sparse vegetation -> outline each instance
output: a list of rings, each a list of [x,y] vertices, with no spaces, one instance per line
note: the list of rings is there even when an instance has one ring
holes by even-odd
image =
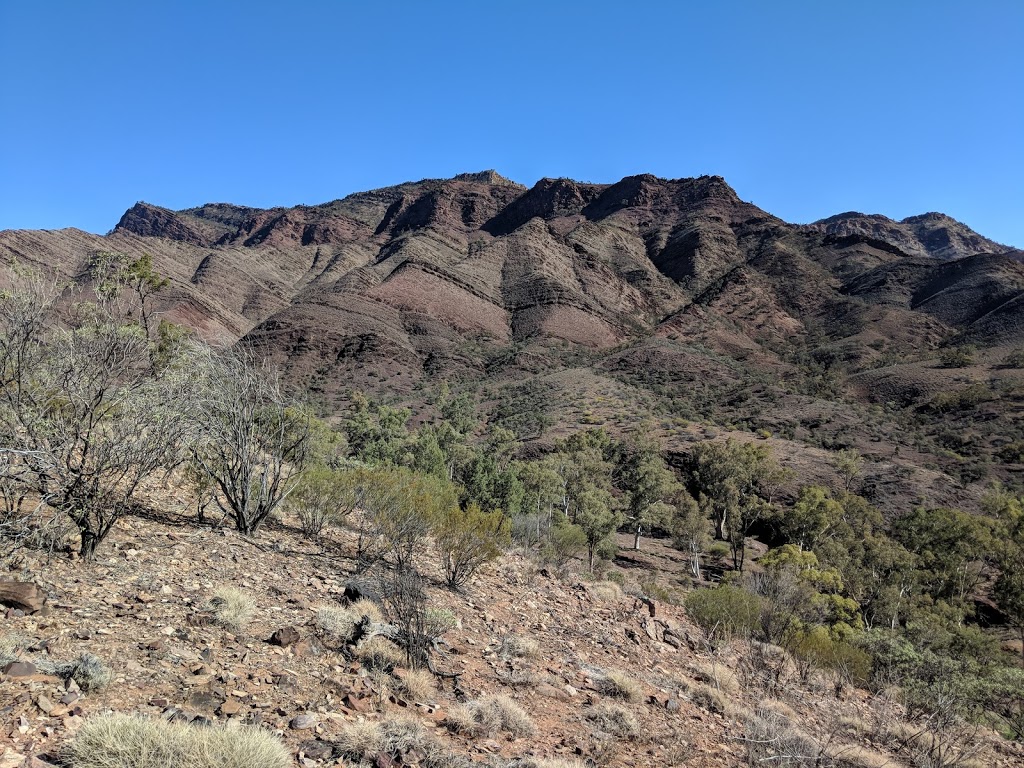
[[[535,725],[527,713],[509,697],[502,695],[490,695],[450,709],[445,723],[451,730],[476,737],[491,737],[500,732],[505,732],[516,738],[532,735],[535,731]]]
[[[632,739],[637,738],[640,734],[640,725],[635,715],[623,706],[607,702],[600,702],[584,710],[584,718],[595,725],[597,729],[614,737]]]
[[[291,757],[286,749],[269,731],[257,728],[213,726],[202,728],[183,724],[117,714],[90,718],[64,746],[63,758],[71,768],[166,768],[171,765],[186,768],[286,768],[291,765]]]
[[[226,586],[217,589],[209,601],[209,607],[213,612],[216,623],[236,633],[243,631],[253,617],[256,607],[256,601],[249,593],[234,587]]]
[[[602,694],[609,697],[619,699],[631,703],[639,702],[642,698],[642,688],[639,682],[626,673],[619,670],[608,670],[597,680],[597,687]]]

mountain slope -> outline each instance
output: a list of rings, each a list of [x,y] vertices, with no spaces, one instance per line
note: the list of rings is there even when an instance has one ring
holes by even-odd
[[[320,205],[264,210],[216,203],[177,212],[138,202],[105,238],[74,230],[0,232],[0,259],[50,269],[66,280],[82,281],[96,252],[148,253],[172,284],[159,296],[160,312],[220,344],[246,337],[279,362],[293,386],[308,391],[329,414],[343,407],[351,387],[367,390],[421,409],[428,406],[430,385],[445,380],[480,397],[480,408],[540,445],[585,423],[627,431],[643,419],[654,420],[671,450],[693,437],[673,425],[678,418],[772,433],[794,462],[817,446],[855,448],[873,459],[882,507],[927,501],[970,506],[990,474],[1005,478],[1019,469],[987,463],[1006,442],[1022,438],[1022,374],[1000,362],[1024,341],[1024,263],[1021,252],[1007,249],[938,213],[898,221],[849,213],[804,226],[788,224],[738,197],[721,177],[667,180],[639,174],[608,185],[545,178],[528,190],[490,171],[373,190]],[[984,425],[974,425],[975,411],[931,413],[930,399],[974,383],[991,388]],[[973,368],[943,369],[937,361],[939,347],[968,342],[979,348]],[[972,453],[949,452],[942,430],[959,430],[971,421]],[[889,403],[899,410],[878,413],[870,409]]]

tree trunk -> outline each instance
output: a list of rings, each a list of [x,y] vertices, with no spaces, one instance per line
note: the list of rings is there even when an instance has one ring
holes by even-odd
[[[640,523],[637,523],[634,540],[633,549],[635,551],[640,551],[640,542],[642,526]]]
[[[82,529],[80,533],[80,554],[83,559],[90,561],[94,559],[96,550],[100,542],[99,537],[90,529]]]
[[[596,543],[588,544],[589,569],[592,574],[594,570],[594,564],[597,545]]]

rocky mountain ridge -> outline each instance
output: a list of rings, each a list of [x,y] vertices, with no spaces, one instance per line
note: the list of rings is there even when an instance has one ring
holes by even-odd
[[[476,395],[481,408],[525,439],[543,442],[589,423],[628,430],[632,413],[660,421],[670,449],[681,449],[682,432],[670,425],[673,418],[745,426],[779,435],[781,450],[807,451],[806,444],[855,447],[879,463],[898,454],[891,485],[880,477],[878,504],[915,500],[971,505],[980,492],[962,481],[963,446],[950,457],[935,425],[921,423],[927,448],[899,422],[929,414],[933,398],[978,383],[996,393],[981,406],[996,411],[962,426],[974,445],[966,461],[988,461],[1021,431],[1018,370],[999,363],[1024,342],[1024,265],[1021,252],[1004,248],[944,215],[931,213],[899,221],[847,212],[809,225],[790,224],[745,201],[719,176],[669,180],[639,174],[608,185],[544,178],[529,189],[487,171],[384,187],[318,205],[263,210],[217,202],[178,212],[139,202],[103,238],[76,230],[1,232],[0,258],[82,281],[96,252],[115,251],[134,259],[146,253],[171,284],[157,297],[162,317],[194,328],[205,340],[231,344],[241,337],[265,350],[281,367],[292,386],[308,393],[328,416],[345,407],[348,391],[359,389],[421,409],[429,407],[430,389],[443,380]],[[979,349],[975,367],[951,370],[938,362],[942,350],[960,344]],[[898,479],[931,464],[947,479]],[[942,411],[939,422],[972,415]],[[870,415],[880,407],[906,410]]]

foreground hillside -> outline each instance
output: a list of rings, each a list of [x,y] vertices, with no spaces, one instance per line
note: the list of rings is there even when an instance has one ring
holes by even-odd
[[[60,748],[92,718],[109,710],[182,720],[245,723],[280,735],[298,766],[353,765],[353,729],[360,723],[390,723],[414,738],[399,752],[364,755],[367,765],[410,765],[447,765],[528,766],[545,757],[585,760],[587,765],[738,766],[771,763],[872,768],[923,764],[921,755],[938,739],[950,765],[1020,766],[1024,750],[982,729],[952,732],[907,718],[895,695],[851,687],[837,673],[803,669],[780,649],[738,642],[716,644],[673,602],[690,580],[682,578],[679,553],[659,545],[617,559],[605,576],[626,585],[580,578],[578,560],[560,568],[510,553],[484,570],[460,594],[431,584],[429,607],[446,616],[445,644],[435,658],[438,671],[459,677],[431,681],[402,670],[374,671],[372,656],[360,655],[325,629],[323,606],[342,607],[350,583],[373,584],[365,575],[353,582],[355,536],[348,530],[336,530],[318,545],[302,538],[287,519],[253,540],[223,528],[197,527],[183,516],[187,500],[163,497],[158,517],[124,519],[94,564],[25,550],[15,574],[33,578],[49,596],[43,611],[24,616],[12,611],[3,622],[2,652],[37,668],[15,667],[0,679],[0,766],[41,765],[24,757],[57,762]],[[525,710],[508,728],[465,732],[460,706],[497,695]],[[93,654],[113,672],[108,685],[92,691],[42,672],[85,653]],[[230,629],[219,625],[210,599],[224,587],[236,588],[255,600],[253,616]],[[776,762],[789,751],[800,750],[799,761]],[[658,593],[664,600],[636,596]]]

